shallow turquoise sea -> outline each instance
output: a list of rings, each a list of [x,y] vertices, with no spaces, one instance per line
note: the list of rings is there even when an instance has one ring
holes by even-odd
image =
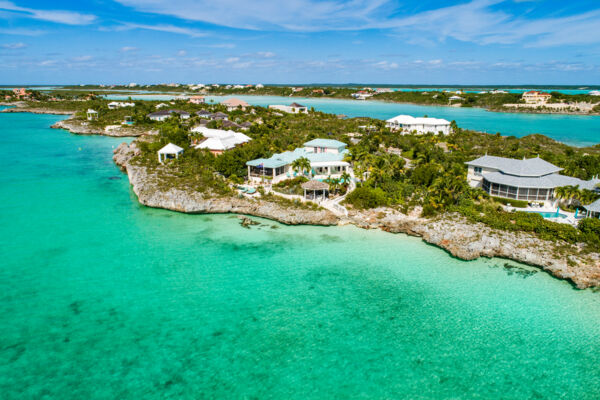
[[[1,399],[71,399],[258,398],[263,399],[430,398],[542,398],[595,399],[600,397],[600,293],[575,290],[568,284],[533,268],[498,259],[462,262],[416,238],[348,227],[289,227],[266,220],[246,230],[233,215],[186,215],[139,206],[124,175],[111,162],[111,151],[121,140],[102,137],[84,137],[46,128],[60,117],[23,114],[0,114],[0,148],[5,159],[0,174],[2,262],[0,266],[0,394]]]
[[[394,103],[375,101],[362,101],[338,99],[329,99],[265,96],[208,96],[207,99],[217,103],[232,97],[243,99],[250,104],[265,107],[272,104],[289,104],[294,101],[323,112],[346,115],[350,117],[368,117],[382,119],[388,119],[400,114],[406,114],[418,117],[426,116],[446,119],[450,121],[455,120],[460,127],[491,133],[500,133],[507,136],[511,135],[520,137],[536,133],[543,134],[558,141],[577,146],[586,146],[600,143],[600,116],[578,115],[562,115],[491,112],[480,108],[461,108]],[[170,100],[177,96],[155,95],[153,96],[130,96],[134,99]],[[125,99],[129,96],[109,95],[108,99]]]

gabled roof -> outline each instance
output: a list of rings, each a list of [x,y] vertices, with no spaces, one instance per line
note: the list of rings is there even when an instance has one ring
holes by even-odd
[[[304,142],[304,146],[309,147],[314,147],[335,148],[345,147],[348,145],[347,144],[336,140],[330,139],[325,139],[317,138],[305,143]]]
[[[199,116],[210,116],[213,114],[210,111],[206,110],[203,109],[196,112],[195,114]]]
[[[501,157],[486,155],[475,160],[465,163],[468,165],[486,168],[496,169],[505,174],[513,175],[523,177],[538,177],[558,172],[562,170],[562,168],[556,166],[538,157],[529,159],[519,160]]]
[[[294,102],[290,104],[290,107],[301,108],[305,108],[307,107],[298,103]]]
[[[224,122],[223,120],[222,126],[226,128],[241,128],[241,126],[234,122],[229,120],[225,120]]]
[[[217,112],[213,114],[212,113],[212,118],[228,118],[229,116],[230,115],[221,112]]]
[[[183,152],[184,149],[174,144],[170,143],[169,143],[159,150],[158,153],[163,154],[177,154],[181,152]]]

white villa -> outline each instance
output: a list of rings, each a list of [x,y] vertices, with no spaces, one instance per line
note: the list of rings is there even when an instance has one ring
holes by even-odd
[[[524,100],[526,104],[544,104],[552,97],[551,94],[543,92],[535,91],[531,90],[533,91],[528,91],[524,93],[523,92],[522,99]]]
[[[148,118],[154,121],[163,121],[165,120],[174,114],[178,114],[179,115],[181,119],[186,119],[190,118],[190,113],[186,111],[173,109],[168,109],[170,110],[162,110],[158,111],[148,114]]]
[[[108,108],[112,110],[113,109],[121,108],[126,107],[134,107],[135,105],[134,103],[128,102],[111,102],[109,103],[108,104]]]
[[[190,131],[201,134],[205,139],[195,145],[195,149],[208,149],[213,155],[220,155],[225,151],[233,148],[237,146],[251,141],[252,139],[243,133],[232,131],[206,128],[205,126],[197,126]]]
[[[268,107],[269,109],[273,109],[281,111],[288,113],[298,114],[299,113],[308,113],[308,109],[306,106],[293,102],[295,103],[291,103],[289,106],[283,105],[269,105]]]
[[[450,122],[444,119],[430,118],[422,117],[424,118],[417,118],[407,115],[399,115],[386,121],[386,126],[391,129],[400,131],[405,134],[414,132],[418,134],[433,133],[442,133],[445,135],[451,134]]]
[[[184,149],[174,144],[170,143],[161,148],[158,152],[158,161],[161,163],[168,159],[177,159],[179,155],[183,154],[184,150]]]
[[[346,149],[346,144],[337,140],[325,139],[315,139],[308,142],[304,143],[304,147],[282,153],[276,154],[267,159],[256,159],[247,162],[249,180],[260,181],[266,179],[270,179],[273,183],[292,178],[301,173],[292,169],[291,164],[296,160],[303,157],[310,161],[311,168],[310,175],[315,179],[339,178],[345,172],[351,174],[351,168],[349,163],[344,161],[344,157],[350,152]]]
[[[529,201],[539,201],[554,200],[554,188],[565,186],[577,186],[581,189],[597,190],[596,185],[600,183],[599,179],[585,181],[575,178],[558,174],[562,169],[538,157],[520,160],[486,155],[475,160],[466,163],[468,167],[467,179],[471,187],[480,187],[490,195],[505,198]]]

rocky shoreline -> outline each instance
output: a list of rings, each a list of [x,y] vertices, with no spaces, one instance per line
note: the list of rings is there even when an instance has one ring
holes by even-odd
[[[577,246],[541,240],[530,233],[499,231],[480,223],[474,224],[459,215],[445,215],[432,219],[420,218],[417,212],[407,215],[392,209],[384,208],[362,211],[351,210],[348,217],[339,217],[326,210],[292,209],[273,202],[244,197],[212,197],[202,193],[174,188],[161,189],[158,184],[157,171],[149,171],[146,167],[133,164],[130,160],[140,152],[134,140],[130,145],[123,143],[115,150],[113,160],[125,172],[141,204],[151,207],[167,209],[187,213],[237,213],[267,218],[287,224],[334,225],[352,224],[365,229],[380,229],[394,233],[403,233],[420,237],[426,242],[444,249],[457,258],[471,260],[481,257],[500,257],[540,267],[558,278],[569,280],[578,288],[600,287],[600,254],[583,253]]]
[[[14,107],[5,109],[0,112],[7,113],[25,113],[42,114],[65,115],[73,115],[76,111],[66,110],[58,110],[43,108],[32,108],[25,106],[27,105],[22,105],[18,103],[7,103],[3,105],[15,106]]]
[[[150,134],[154,134],[157,132],[149,132],[145,130],[136,128],[134,127],[119,125],[108,126],[104,129],[97,127],[90,126],[87,122],[70,118],[59,121],[52,125],[51,128],[58,129],[64,129],[74,134],[81,135],[100,135],[112,137],[137,137]]]
[[[85,121],[72,118],[76,112],[69,110],[56,110],[44,108],[31,108],[14,103],[14,107],[2,110],[3,113],[27,113],[40,114],[63,115],[68,115],[69,118],[59,121],[52,125],[51,128],[56,129],[63,129],[68,131],[73,134],[80,135],[99,135],[111,137],[139,137],[143,135],[152,135],[158,132],[141,129],[134,126],[114,125],[103,128],[91,126]]]

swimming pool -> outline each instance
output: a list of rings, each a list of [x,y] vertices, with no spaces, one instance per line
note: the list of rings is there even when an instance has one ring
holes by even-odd
[[[544,218],[567,218],[567,215],[561,213],[554,211],[556,212],[532,211],[527,211],[525,212],[531,213],[535,213],[540,215]]]

